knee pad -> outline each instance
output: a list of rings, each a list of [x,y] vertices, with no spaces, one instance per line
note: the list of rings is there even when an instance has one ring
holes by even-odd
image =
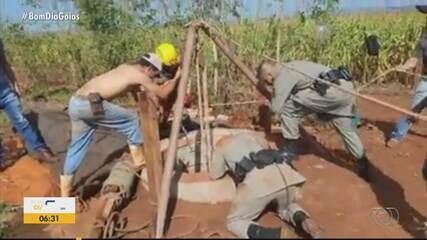
[[[296,227],[301,228],[302,226],[302,222],[309,217],[302,211],[297,211],[292,217],[294,224],[295,222]]]
[[[253,224],[251,224],[248,229],[247,232],[248,237],[252,239],[279,239],[280,237],[281,232],[281,228],[268,228]]]

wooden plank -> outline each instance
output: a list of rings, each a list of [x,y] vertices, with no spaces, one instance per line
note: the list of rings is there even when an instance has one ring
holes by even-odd
[[[208,118],[209,116],[209,108],[208,87],[207,72],[207,68],[206,63],[203,68],[202,80],[203,98],[203,122],[201,122],[204,127],[204,133],[205,149],[204,156],[203,156],[206,160],[208,164],[207,163],[207,168],[208,172],[210,170],[210,166],[212,159],[212,150],[211,139],[210,122]]]
[[[191,58],[196,38],[195,28],[194,23],[189,25],[183,58],[182,69],[182,73],[178,88],[178,94],[176,104],[174,110],[174,116],[170,138],[170,146],[167,152],[162,178],[158,208],[156,226],[156,238],[162,238],[164,233],[164,229],[170,193],[170,189],[171,183],[177,148],[178,138],[181,125],[185,94],[190,71]]]
[[[150,200],[156,205],[160,194],[160,178],[162,171],[162,167],[160,145],[159,126],[156,106],[153,101],[148,98],[146,93],[143,92],[138,95],[139,110],[140,108],[141,130],[143,135],[144,143],[143,147],[144,149],[144,155],[146,160],[147,168],[148,179]]]
[[[252,84],[257,87],[258,91],[262,94],[269,100],[271,100],[271,93],[256,77],[253,71],[243,63],[243,61],[239,59],[225,42],[221,37],[221,35],[212,28],[206,23],[202,22],[200,24],[204,31],[212,40],[216,44],[219,49],[232,63],[236,65]]]
[[[199,162],[200,162],[205,158],[206,148],[205,128],[204,119],[203,102],[202,93],[200,67],[200,62],[199,47],[197,47],[195,53],[196,70],[196,74],[198,102],[198,112],[200,127],[200,154],[198,163]]]

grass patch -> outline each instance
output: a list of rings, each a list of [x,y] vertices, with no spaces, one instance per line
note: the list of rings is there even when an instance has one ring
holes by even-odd
[[[326,22],[330,33],[326,34],[322,43],[318,38],[314,21],[310,19],[303,21],[295,17],[279,23],[272,21],[255,22],[243,21],[237,24],[223,25],[213,22],[226,36],[243,44],[242,46],[230,44],[235,53],[250,67],[254,69],[263,59],[262,54],[275,57],[278,52],[280,61],[299,60],[308,60],[331,66],[347,65],[351,71],[355,81],[362,84],[377,75],[377,71],[383,71],[404,62],[411,54],[421,33],[425,20],[424,16],[415,11],[377,13],[373,14],[348,14],[335,16]],[[60,88],[69,89],[73,92],[93,77],[106,72],[122,63],[135,60],[145,52],[152,52],[160,42],[169,42],[181,47],[185,41],[186,31],[183,24],[173,24],[162,27],[139,26],[106,33],[92,32],[81,29],[72,32],[34,33],[20,29],[6,27],[2,35],[8,59],[16,71],[18,79],[24,84],[26,93],[32,95],[42,94],[49,99],[65,103],[71,94],[65,90],[52,90]],[[204,62],[208,67],[208,79],[214,80],[214,66],[218,71],[218,81],[215,89],[213,82],[208,91],[210,102],[224,102],[254,99],[256,94],[248,93],[249,84],[238,70],[220,52],[214,54],[212,42],[202,34],[200,39]],[[366,34],[376,34],[382,48],[378,57],[368,57],[364,42]],[[395,81],[406,76],[402,74],[389,74],[388,79]],[[193,64],[191,77],[194,81],[195,71]],[[193,80],[192,92],[196,93],[196,85]],[[219,56],[216,61],[214,55]]]
[[[4,201],[0,201],[0,239],[8,236],[10,231],[9,232],[8,226],[7,224],[1,221],[2,216],[7,213],[8,210],[10,210],[10,205],[9,205],[5,202]]]
[[[2,133],[1,129],[7,128],[9,124],[9,121],[5,113],[3,112],[0,113],[0,130]]]

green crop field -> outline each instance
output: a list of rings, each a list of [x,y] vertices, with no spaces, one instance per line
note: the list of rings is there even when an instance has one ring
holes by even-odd
[[[366,81],[378,71],[403,63],[412,52],[421,33],[424,22],[424,16],[416,12],[377,13],[330,16],[327,21],[330,34],[321,42],[316,37],[314,20],[309,19],[304,21],[296,17],[279,22],[273,20],[258,22],[243,21],[231,24],[212,23],[230,38],[242,44],[241,46],[229,43],[241,59],[254,69],[263,59],[262,54],[274,57],[279,56],[282,61],[297,59],[306,59],[333,66],[346,65],[351,69],[356,80],[360,82]],[[97,32],[80,29],[74,32],[30,33],[17,26],[9,26],[3,35],[8,57],[24,87],[27,96],[45,94],[55,101],[66,102],[70,94],[86,81],[122,63],[137,59],[143,52],[152,51],[158,43],[168,41],[182,47],[185,40],[185,30],[184,23],[176,23],[160,27],[134,27],[111,32]],[[201,37],[203,61],[208,67],[209,80],[212,84],[214,68],[218,70],[218,87],[209,89],[211,102],[220,102],[252,98],[241,89],[249,85],[242,75],[219,53],[218,61],[214,62],[213,43],[206,37]],[[381,48],[380,57],[369,57],[364,46],[364,38],[366,34],[374,34],[379,37]]]

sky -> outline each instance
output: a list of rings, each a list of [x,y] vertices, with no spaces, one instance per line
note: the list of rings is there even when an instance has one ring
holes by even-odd
[[[28,12],[41,13],[53,11],[57,13],[63,11],[64,13],[77,14],[79,13],[74,7],[72,1],[39,0],[41,7],[36,9],[24,4],[24,0],[0,0],[0,22],[21,22],[23,14]],[[417,4],[427,4],[427,0],[344,0],[340,0],[339,10],[344,11],[388,10],[387,11],[399,9],[411,9]],[[268,17],[274,15],[278,9],[277,0],[264,0],[260,1],[254,0],[243,0],[243,7],[239,10],[243,17],[251,18],[255,17],[257,13],[257,8],[260,17]],[[73,21],[28,21],[24,22],[33,30],[50,29],[48,30],[64,29],[73,27]],[[281,16],[289,16],[308,8],[313,1],[311,0],[284,0],[285,5]],[[159,6],[158,0],[153,0],[152,6]],[[192,0],[179,0],[188,4]],[[260,7],[256,2],[261,2]]]

